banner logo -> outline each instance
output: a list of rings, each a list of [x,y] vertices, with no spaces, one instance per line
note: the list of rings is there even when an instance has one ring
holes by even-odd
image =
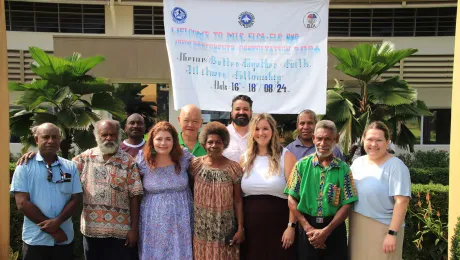
[[[179,7],[175,7],[171,12],[173,21],[178,24],[182,24],[185,23],[187,16],[187,14],[185,10]]]
[[[321,21],[320,17],[319,16],[316,12],[310,12],[306,14],[303,20],[303,22],[306,28],[309,29],[316,29],[319,25]]]
[[[255,16],[250,12],[244,11],[246,12],[243,12],[239,15],[238,20],[240,25],[245,28],[249,28],[252,27],[255,21]]]

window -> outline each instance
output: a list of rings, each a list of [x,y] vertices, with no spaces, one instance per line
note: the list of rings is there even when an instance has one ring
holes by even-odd
[[[346,37],[401,37],[434,36],[455,36],[456,7],[440,7],[438,8],[396,8],[392,9],[388,8],[364,9],[329,9],[329,36]]]
[[[423,116],[417,119],[412,119],[405,122],[407,126],[416,138],[415,144],[421,144],[425,145],[434,144],[440,145],[441,144],[450,144],[451,115],[451,109],[430,109],[434,116]]]
[[[6,23],[7,30],[12,31],[47,32],[72,33],[82,33],[105,34],[105,11],[103,5],[62,4],[48,3],[21,2],[5,1]]]
[[[427,117],[423,117],[423,144],[450,144],[451,115],[451,109],[436,109],[432,110],[433,116]]]
[[[162,35],[165,35],[163,20],[164,20],[163,15],[163,7],[157,6],[149,7],[151,6],[134,6],[134,34]]]

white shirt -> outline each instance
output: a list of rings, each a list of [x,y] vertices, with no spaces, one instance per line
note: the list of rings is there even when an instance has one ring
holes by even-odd
[[[242,178],[241,187],[243,192],[243,196],[258,195],[269,195],[278,197],[283,199],[287,199],[288,195],[284,194],[284,190],[286,186],[286,181],[284,171],[284,158],[285,154],[288,150],[284,147],[281,157],[279,174],[277,175],[273,174],[269,175],[268,173],[269,169],[269,156],[256,156],[253,166],[249,175],[249,177],[247,172],[245,172]]]
[[[246,135],[242,136],[236,131],[232,123],[226,127],[229,132],[230,136],[230,142],[228,148],[224,150],[223,155],[229,159],[234,161],[238,163],[240,162],[241,155],[247,150],[247,145],[248,137],[249,133],[246,133]]]

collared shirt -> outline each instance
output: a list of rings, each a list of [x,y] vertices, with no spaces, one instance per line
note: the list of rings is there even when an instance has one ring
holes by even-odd
[[[62,211],[70,199],[72,194],[81,193],[82,189],[77,169],[74,163],[58,156],[56,161],[50,165],[53,173],[52,181],[60,180],[61,172],[71,175],[71,182],[55,183],[47,181],[48,171],[46,167],[46,163],[39,152],[35,157],[29,160],[27,164],[17,166],[14,173],[10,189],[11,193],[18,192],[22,192],[29,193],[30,201],[48,218],[56,218]],[[37,246],[50,246],[68,244],[73,241],[74,235],[73,224],[71,218],[63,222],[60,227],[67,234],[67,240],[62,243],[56,243],[54,239],[51,235],[40,230],[36,223],[35,223],[25,216],[24,217],[22,236],[23,241],[27,244]]]
[[[203,156],[207,154],[207,151],[201,145],[198,140],[198,136],[192,152],[191,150],[191,153],[196,157],[198,157]],[[180,132],[178,136],[179,140],[179,144],[188,151],[190,152],[182,137],[182,132]]]
[[[139,151],[139,150],[143,149],[143,148],[145,144],[145,140],[142,140],[142,142],[140,144],[136,145],[129,144],[125,139],[120,145],[120,149],[126,152],[132,156],[134,158],[136,157]]]
[[[297,160],[298,161],[303,158],[316,152],[316,148],[314,144],[311,146],[305,146],[300,140],[298,136],[296,139],[287,146],[285,147],[292,153],[293,153]],[[342,160],[343,161],[345,161],[345,159],[339,148],[335,145],[333,152],[334,156]]]
[[[247,133],[243,136],[240,135],[235,129],[232,122],[232,124],[228,125],[227,128],[229,132],[230,136],[230,142],[228,147],[224,150],[223,155],[229,159],[239,163],[240,161],[241,156],[247,149],[247,145],[249,133]]]
[[[83,201],[83,210],[81,218],[81,230],[82,234],[89,237],[104,238],[114,237],[115,238],[124,239],[131,228],[130,198],[139,195],[143,195],[143,188],[137,166],[132,156],[129,155],[120,149],[109,160],[105,161],[98,147],[87,150],[73,159],[81,173],[81,180],[84,192]]]
[[[298,202],[298,210],[303,213],[312,216],[321,216],[325,217],[334,216],[341,206],[357,201],[358,197],[354,183],[352,174],[347,164],[340,160],[334,157],[329,166],[325,168],[320,164],[318,158],[315,154],[305,157],[296,163],[288,181],[284,192],[289,195],[293,196]]]

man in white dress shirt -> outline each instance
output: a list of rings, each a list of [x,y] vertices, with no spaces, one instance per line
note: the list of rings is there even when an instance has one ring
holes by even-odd
[[[243,153],[247,150],[247,142],[249,133],[249,123],[252,117],[252,106],[253,102],[249,96],[243,95],[239,95],[232,99],[232,104],[231,117],[232,121],[231,124],[227,126],[227,128],[230,134],[230,143],[228,147],[223,154],[227,158],[240,163],[240,158]]]

